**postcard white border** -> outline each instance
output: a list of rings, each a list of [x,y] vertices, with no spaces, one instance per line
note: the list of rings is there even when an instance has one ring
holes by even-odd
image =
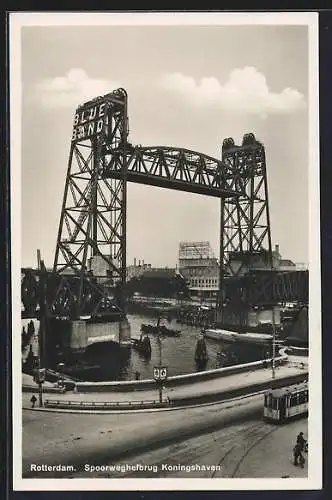
[[[83,490],[87,491],[156,490],[301,490],[321,489],[322,485],[322,382],[321,359],[321,299],[320,254],[319,132],[318,65],[318,13],[314,12],[242,13],[154,13],[150,12],[142,13],[34,13],[14,12],[9,15],[10,63],[10,142],[11,164],[11,243],[12,295],[12,336],[14,340],[12,348],[13,405],[13,489],[19,491],[32,491],[43,490],[48,491]],[[19,338],[21,327],[20,310],[21,223],[21,28],[25,26],[38,26],[155,25],[199,25],[308,25],[309,81],[309,236],[309,260],[310,272],[309,295],[309,326],[311,338],[309,354],[310,384],[315,388],[310,397],[310,416],[308,424],[310,440],[308,478],[267,479],[184,479],[166,479],[162,478],[150,479],[22,479],[22,453],[21,352]]]

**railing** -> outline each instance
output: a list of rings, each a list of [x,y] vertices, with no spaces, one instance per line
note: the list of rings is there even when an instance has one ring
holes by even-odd
[[[90,401],[55,400],[45,400],[44,406],[49,408],[66,409],[89,409],[94,410],[123,409],[135,409],[133,408],[141,409],[154,407],[155,408],[159,408],[168,407],[170,403],[169,399],[165,399],[161,402],[157,400],[129,401],[100,401],[96,402]]]
[[[64,388],[57,387],[53,387],[49,386],[51,387],[43,387],[42,391],[44,392],[42,393],[49,393],[62,394],[66,392],[66,389]],[[37,393],[39,389],[37,385],[34,386],[30,385],[22,385],[22,392],[26,392]]]
[[[210,392],[197,392],[193,394],[186,395],[184,394],[174,395],[161,402],[155,400],[133,401],[124,401],[120,402],[108,401],[93,402],[85,401],[46,400],[44,406],[48,408],[74,410],[90,410],[94,411],[99,410],[132,410],[136,409],[179,408],[184,406],[201,405],[218,402],[225,402],[234,399],[259,394],[271,388],[275,389],[303,382],[309,379],[307,370],[303,370],[303,372],[291,375],[287,374],[279,378],[272,380],[270,379],[250,384],[246,383],[237,387],[229,388],[221,387],[217,390]]]
[[[266,365],[270,366],[272,362],[271,358],[263,360],[210,370],[180,375],[170,376],[165,384],[168,387],[174,387],[217,378],[225,377],[249,371],[263,369]],[[128,391],[153,389],[157,386],[155,380],[150,379],[144,380],[95,382],[76,382],[76,389],[79,393]],[[286,364],[289,359],[283,348],[275,359],[275,366]]]

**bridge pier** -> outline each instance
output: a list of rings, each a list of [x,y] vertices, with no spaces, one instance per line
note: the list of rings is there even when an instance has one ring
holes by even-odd
[[[272,306],[259,307],[255,307],[242,305],[242,307],[234,306],[230,304],[216,312],[216,320],[217,324],[244,328],[247,327],[256,327],[265,323],[270,324],[274,323],[278,327],[281,323],[280,306],[276,305]]]
[[[130,344],[130,325],[127,319],[121,321],[111,322],[91,322],[88,320],[78,320],[72,321],[53,318],[49,321],[47,335],[44,337],[48,340],[43,344],[43,352],[44,366],[54,367],[58,362],[63,361],[75,355],[83,354],[88,345],[97,342],[103,342],[112,341],[124,346]]]
[[[280,307],[281,306],[276,305],[267,307],[250,310],[248,312],[248,326],[257,326],[261,324],[268,323],[272,324],[273,323],[278,326],[281,322]]]

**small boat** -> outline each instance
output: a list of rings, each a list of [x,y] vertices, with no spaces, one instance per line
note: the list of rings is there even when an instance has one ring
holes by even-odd
[[[216,340],[222,340],[226,342],[250,343],[255,344],[265,344],[273,341],[273,335],[269,334],[249,332],[245,333],[241,333],[219,329],[208,329],[204,331],[204,337]]]
[[[236,333],[230,331],[218,329],[205,329],[203,332],[204,337],[209,339],[218,340],[222,340],[228,342],[235,342],[236,337]]]
[[[135,349],[137,351],[142,355],[147,358],[151,357],[151,352],[152,352],[150,340],[148,336],[142,336],[138,339],[132,338],[131,341],[131,347]]]
[[[158,334],[165,336],[172,337],[179,337],[181,333],[181,331],[172,329],[169,328],[164,325],[156,326],[157,325],[143,324],[141,326],[141,330],[143,333]]]

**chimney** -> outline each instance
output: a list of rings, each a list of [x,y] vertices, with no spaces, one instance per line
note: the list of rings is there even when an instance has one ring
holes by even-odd
[[[142,260],[142,265],[144,268],[144,260]]]
[[[134,267],[136,267],[136,256],[134,259]]]
[[[275,247],[275,252],[279,254],[279,244],[276,244]]]

